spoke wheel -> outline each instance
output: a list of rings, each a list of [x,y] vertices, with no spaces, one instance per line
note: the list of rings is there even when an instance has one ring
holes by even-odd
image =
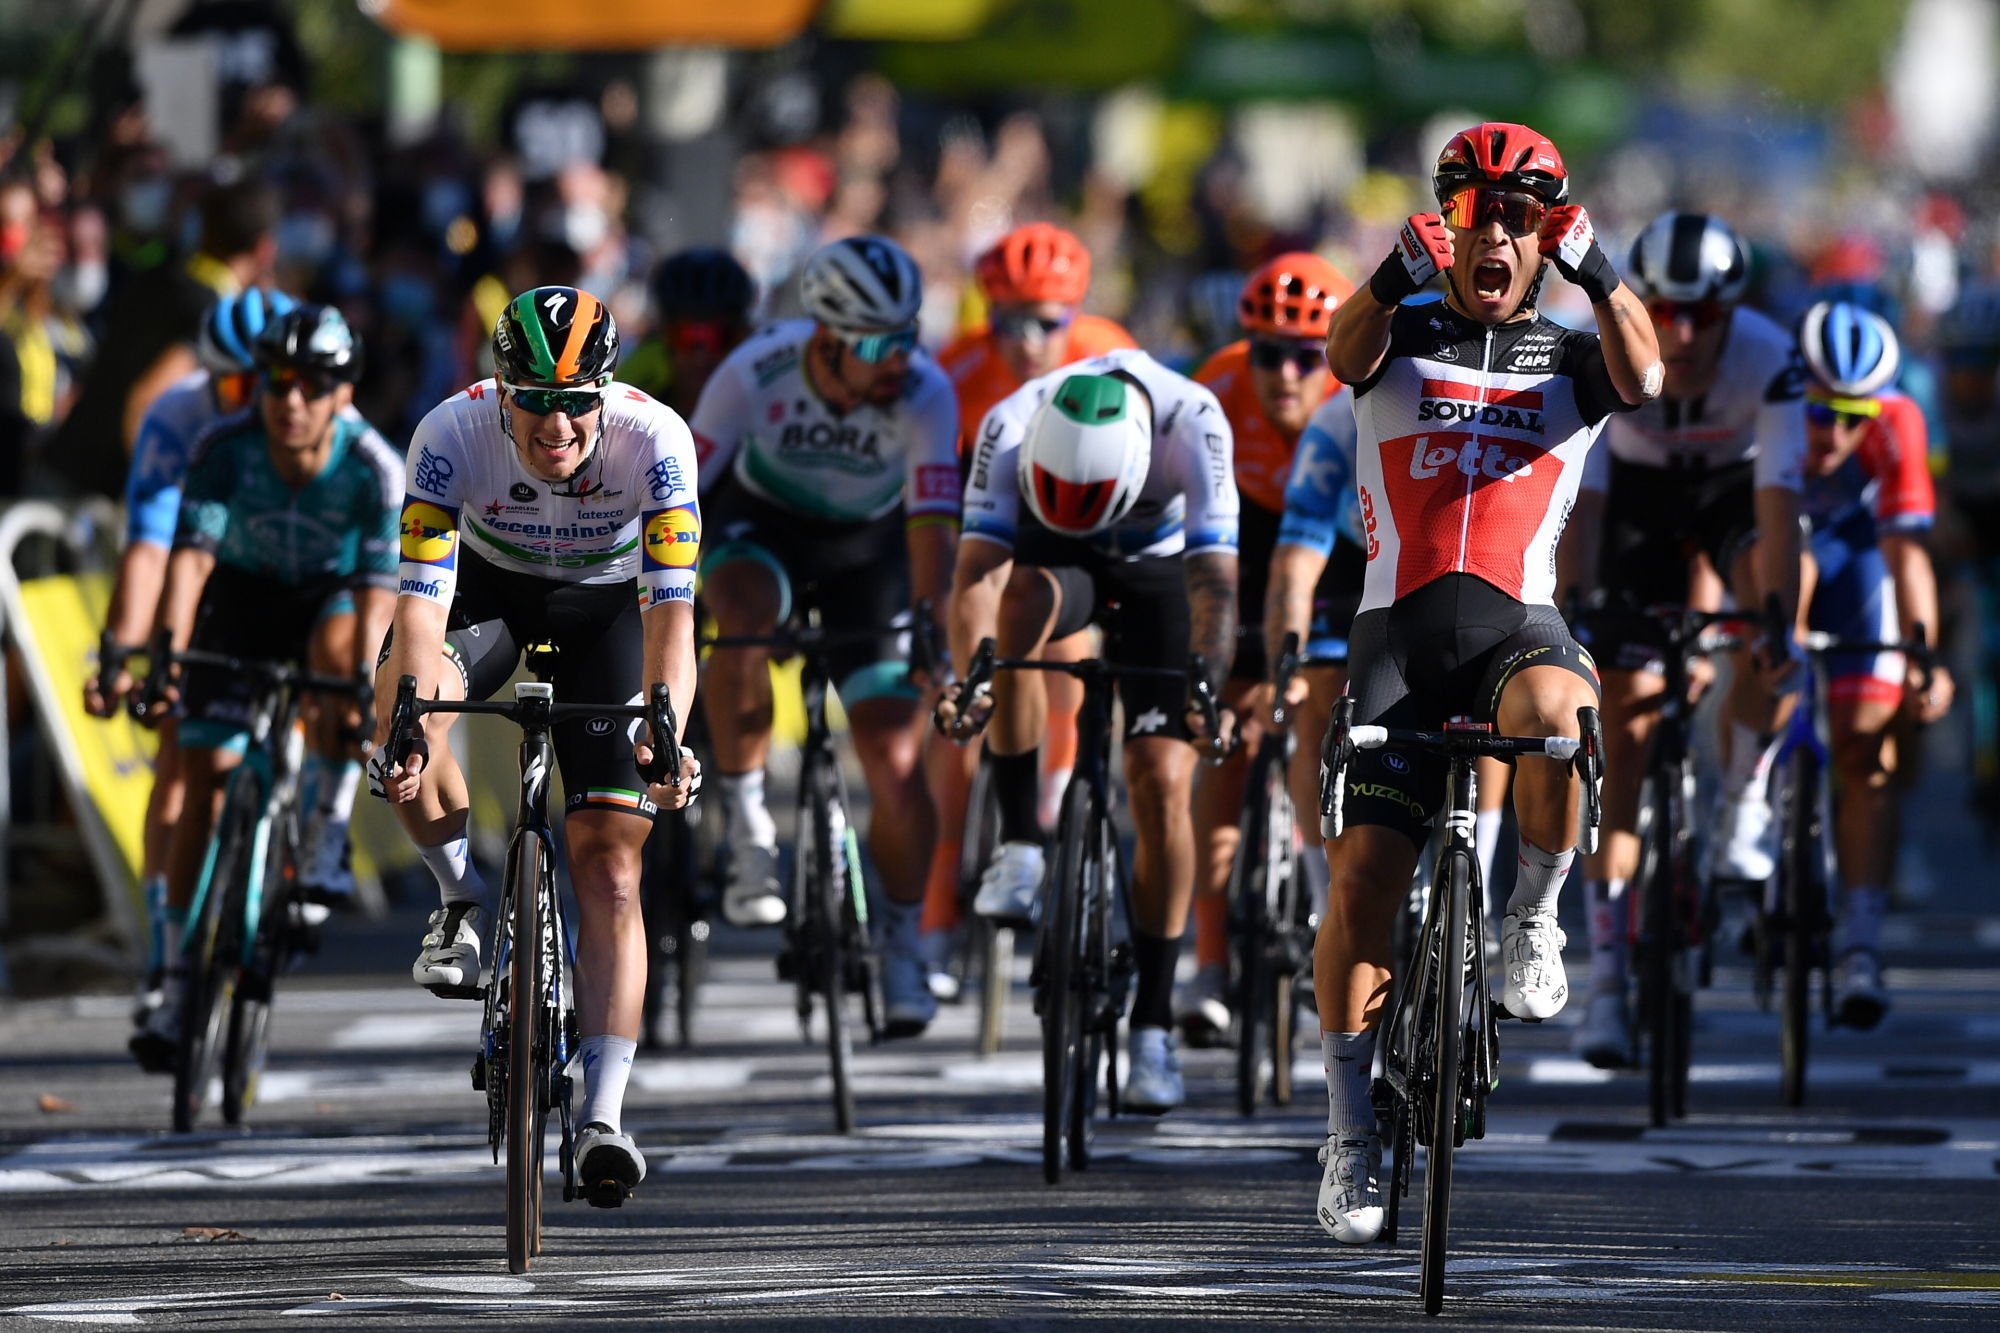
[[[527,834],[516,838],[508,870],[512,930],[509,969],[506,1189],[507,1193],[507,1248],[510,1273],[524,1273],[540,1249],[543,1153],[548,1097],[549,1034],[546,1030],[547,954],[542,902],[548,870],[539,839]]]
[[[1426,1162],[1425,1219],[1420,1268],[1420,1288],[1425,1312],[1434,1315],[1441,1310],[1447,1253],[1454,1148],[1461,1130],[1461,1096],[1463,1009],[1467,980],[1464,942],[1468,900],[1468,880],[1465,855],[1445,856],[1444,901],[1435,904],[1440,916],[1436,990],[1428,997],[1433,1010],[1430,1120],[1431,1132]]]
[[[187,952],[187,977],[180,1037],[175,1060],[172,1121],[175,1132],[191,1132],[216,1081],[227,1040],[241,962],[244,905],[258,809],[261,805],[261,784],[246,764],[231,784],[218,830],[215,854],[199,920],[193,925],[192,946]]]

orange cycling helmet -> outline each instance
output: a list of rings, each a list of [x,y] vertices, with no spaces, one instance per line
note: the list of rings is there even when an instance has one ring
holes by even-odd
[[[1252,273],[1244,285],[1238,305],[1240,323],[1248,333],[1300,338],[1324,339],[1329,332],[1332,314],[1353,292],[1352,284],[1330,263],[1316,254],[1301,251],[1281,254]]]
[[[974,274],[987,301],[1002,304],[1030,304],[1052,301],[1073,306],[1081,302],[1088,288],[1091,272],[1091,255],[1073,233],[1048,223],[1031,223],[1011,230],[977,259]]]

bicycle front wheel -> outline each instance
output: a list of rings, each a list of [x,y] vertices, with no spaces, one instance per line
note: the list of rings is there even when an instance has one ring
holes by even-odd
[[[553,891],[548,854],[538,835],[517,835],[510,854],[503,900],[511,922],[507,1019],[508,1061],[506,1182],[507,1196],[506,1225],[509,1272],[524,1273],[539,1252],[543,1196],[542,1182],[550,1051],[545,1013],[548,988],[545,895]]]
[[[1677,1029],[1679,1010],[1674,992],[1675,959],[1680,947],[1671,861],[1668,851],[1672,836],[1667,798],[1657,778],[1650,781],[1639,875],[1636,881],[1641,895],[1641,927],[1638,969],[1641,1014],[1646,1035],[1650,1124],[1663,1128],[1672,1117],[1673,1087],[1680,1038]]]
[[[1090,841],[1095,835],[1087,785],[1073,780],[1064,796],[1059,824],[1056,857],[1046,883],[1042,925],[1038,943],[1038,997],[1043,1036],[1044,1094],[1043,1168],[1046,1182],[1059,1183],[1064,1159],[1065,1138],[1079,1090],[1076,1081],[1082,1054],[1084,1016],[1078,995],[1078,964],[1081,947],[1081,903]]]
[[[284,969],[292,944],[297,877],[295,847],[284,819],[273,826],[271,841],[267,849],[255,936],[233,997],[222,1077],[222,1111],[225,1122],[235,1126],[254,1102],[259,1080],[267,1058],[271,1008],[277,976]]]
[[[993,789],[990,762],[981,758],[969,792],[959,871],[961,909],[973,938],[967,953],[978,972],[980,1008],[975,1047],[980,1058],[989,1058],[1000,1051],[1004,1036],[1006,1004],[1010,993],[1014,938],[1012,930],[972,911],[970,906],[998,839],[998,801]]]
[[[1467,853],[1454,847],[1442,858],[1446,871],[1444,882],[1446,899],[1437,905],[1440,927],[1436,965],[1438,988],[1429,998],[1433,1008],[1433,1065],[1431,1070],[1430,1141],[1427,1147],[1424,1229],[1420,1270],[1420,1289],[1426,1313],[1435,1315],[1441,1310],[1446,1260],[1454,1149],[1461,1133],[1461,1061],[1467,969],[1466,948],[1469,888]]]
[[[175,1060],[172,1120],[175,1132],[191,1132],[218,1076],[240,970],[247,885],[257,821],[262,803],[262,785],[251,766],[244,764],[229,783],[222,816],[218,822],[199,917],[192,925],[186,956],[187,969],[180,1037]]]
[[[1787,1107],[1801,1107],[1805,1099],[1810,1037],[1811,985],[1814,949],[1824,915],[1823,830],[1819,816],[1821,769],[1810,747],[1800,746],[1792,753],[1783,771],[1779,809],[1781,844],[1777,873],[1780,877],[1778,900],[1783,921],[1781,1007],[1781,1096]]]
[[[1272,894],[1269,796],[1265,773],[1269,754],[1277,739],[1267,737],[1259,753],[1240,821],[1236,861],[1230,884],[1236,940],[1237,982],[1236,1085],[1238,1114],[1252,1117],[1268,1086],[1267,1043],[1274,1024],[1270,936]]]

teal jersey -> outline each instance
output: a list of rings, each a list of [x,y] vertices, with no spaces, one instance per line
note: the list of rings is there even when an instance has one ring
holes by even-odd
[[[378,432],[358,417],[336,417],[332,447],[325,468],[302,488],[294,489],[277,475],[261,420],[253,408],[215,422],[200,438],[184,484],[176,544],[212,552],[221,563],[258,577],[299,586],[339,581],[394,589],[398,567],[397,543],[403,460]]]

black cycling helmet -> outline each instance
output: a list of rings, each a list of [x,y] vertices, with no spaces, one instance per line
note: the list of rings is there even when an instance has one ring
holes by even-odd
[[[660,320],[728,320],[748,324],[756,295],[756,285],[749,272],[728,251],[717,248],[698,248],[679,252],[662,260],[652,274],[651,291]]]
[[[521,293],[509,302],[496,323],[491,346],[496,372],[500,382],[527,386],[582,387],[602,385],[610,380],[619,356],[619,335],[610,310],[592,294],[570,286],[543,286]]]
[[[254,347],[256,366],[263,371],[290,369],[321,373],[350,384],[359,379],[362,363],[362,344],[337,308],[311,303],[298,305],[265,326]]]

